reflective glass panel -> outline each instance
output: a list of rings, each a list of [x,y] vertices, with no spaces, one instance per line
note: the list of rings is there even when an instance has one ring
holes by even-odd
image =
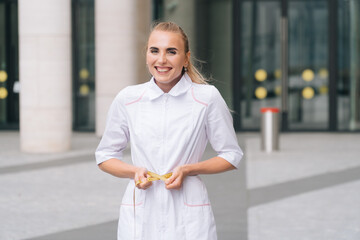
[[[87,130],[91,131],[95,129],[95,69],[94,26],[94,0],[74,0],[73,3],[73,60],[73,89],[74,103],[73,108],[74,112],[73,116],[74,126],[75,130]]]
[[[299,129],[304,130],[319,130],[328,128],[329,104],[329,93],[328,48],[328,8],[326,0],[318,0],[314,1],[289,1],[288,7],[289,55],[289,84],[288,92],[289,96],[289,114],[288,125],[291,130],[295,130]]]
[[[339,28],[338,33],[338,53],[339,69],[337,90],[338,120],[338,128],[341,130],[350,130],[352,131],[360,129],[360,59],[360,1],[356,0],[338,0],[338,24]]]
[[[19,93],[20,89],[18,63],[18,24],[17,1],[1,1],[0,4],[0,129],[17,129],[19,124]]]
[[[208,2],[208,13],[211,17],[207,23],[208,32],[206,36],[208,40],[208,47],[206,60],[208,65],[208,72],[212,79],[211,84],[214,84],[219,90],[230,108],[232,108],[232,69],[232,5],[232,1],[228,0],[213,0]]]
[[[241,80],[242,84],[241,91],[238,96],[241,103],[241,129],[260,129],[260,107],[280,107],[281,103],[281,72],[280,68],[281,60],[281,27],[280,23],[281,15],[281,6],[279,1],[247,1],[242,3],[241,22]]]
[[[6,25],[5,16],[5,5],[4,3],[0,3],[0,124],[2,125],[6,123],[7,117],[7,107],[6,107],[8,91],[6,82],[8,78],[8,74],[6,60],[6,35],[5,28],[6,30],[5,23]]]

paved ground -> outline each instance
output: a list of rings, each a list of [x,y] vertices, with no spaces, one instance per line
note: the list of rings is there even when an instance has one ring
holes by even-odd
[[[324,133],[290,133],[281,135],[281,152],[265,153],[260,150],[259,133],[240,133],[239,138],[240,144],[245,151],[246,157],[239,170],[217,175],[203,176],[208,187],[217,225],[220,240],[244,239],[255,240],[307,239],[328,240],[360,240],[360,134]],[[114,178],[100,171],[96,166],[93,154],[99,139],[91,133],[73,133],[72,151],[59,154],[27,154],[19,152],[19,132],[2,132],[0,134],[0,240],[31,239],[35,240],[98,239],[115,239],[119,204],[127,180]],[[214,153],[208,148],[205,156],[210,156]],[[124,157],[129,161],[129,152]]]
[[[247,170],[249,204],[248,217],[248,239],[255,240],[271,239],[278,240],[284,239],[301,240],[309,239],[338,240],[342,239],[351,240],[360,239],[360,134],[354,134],[329,133],[313,134],[303,133],[295,134],[291,133],[281,135],[281,146],[282,150],[276,153],[268,154],[258,151],[257,137],[251,137],[246,140],[247,151],[248,155]]]

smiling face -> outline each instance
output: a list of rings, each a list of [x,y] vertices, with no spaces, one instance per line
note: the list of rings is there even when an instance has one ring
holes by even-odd
[[[147,55],[146,59],[149,71],[153,76],[157,85],[165,92],[169,92],[174,85],[181,79],[183,67],[187,67],[190,55],[190,52],[185,53],[185,46],[181,34],[178,33],[156,30],[151,33],[148,42],[147,51]]]

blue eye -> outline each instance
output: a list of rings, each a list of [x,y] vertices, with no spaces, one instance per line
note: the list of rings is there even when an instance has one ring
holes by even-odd
[[[176,51],[170,50],[172,51],[169,51],[167,52],[173,55],[177,54],[176,53]]]
[[[154,54],[154,53],[158,53],[158,50],[152,49],[149,51]]]

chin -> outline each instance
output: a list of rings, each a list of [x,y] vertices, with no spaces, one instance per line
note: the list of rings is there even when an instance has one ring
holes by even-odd
[[[158,79],[155,77],[156,82],[163,84],[169,84],[174,81],[174,79],[170,80],[166,80]]]
[[[153,75],[156,81],[160,82],[161,83],[170,83],[176,79],[172,77],[166,77],[159,75],[161,76],[157,75]]]

